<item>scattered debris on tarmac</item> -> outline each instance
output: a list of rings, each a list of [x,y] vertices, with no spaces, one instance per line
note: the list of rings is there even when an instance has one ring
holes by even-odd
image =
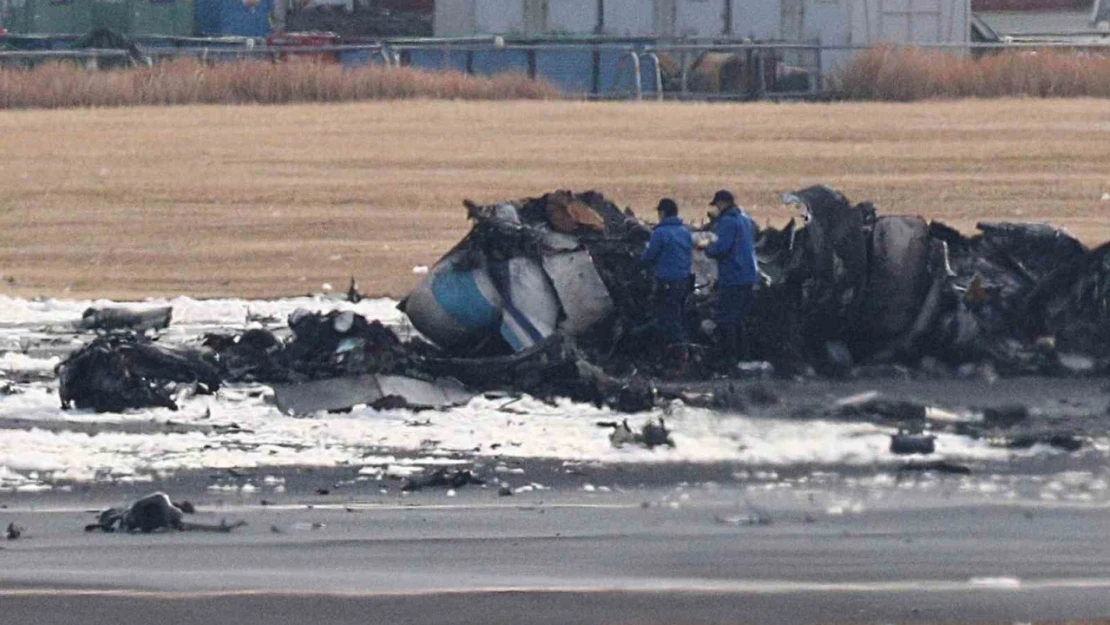
[[[425,476],[415,476],[408,478],[402,487],[402,491],[418,491],[427,488],[439,488],[456,489],[469,484],[480,485],[485,484],[485,480],[476,475],[469,470],[462,469],[456,470],[445,468],[440,468]]]
[[[147,533],[163,531],[193,531],[225,533],[246,525],[242,520],[231,524],[222,519],[219,524],[210,524],[185,521],[183,515],[195,513],[195,507],[189,502],[174,503],[164,492],[155,492],[141,498],[125,508],[110,508],[99,513],[97,522],[85,526],[86,532],[99,530],[110,533],[118,530],[129,533]]]
[[[82,318],[77,324],[79,328],[86,330],[110,331],[119,330],[131,330],[142,333],[151,330],[163,330],[170,326],[172,318],[172,307],[164,307],[148,310],[135,310],[119,307],[89,308],[83,312]]]
[[[925,455],[931,454],[935,452],[935,436],[922,434],[912,434],[901,431],[891,437],[890,452],[896,455],[912,455],[916,454]]]
[[[122,412],[131,408],[164,407],[173,410],[178,408],[172,396],[180,384],[192,384],[198,392],[212,393],[218,390],[222,383],[218,370],[196,350],[166,348],[131,332],[103,335],[72,354],[56,368],[62,407],[90,408],[98,412]]]
[[[609,438],[611,445],[615,448],[620,448],[626,445],[638,445],[650,449],[661,446],[674,448],[675,444],[670,431],[666,426],[664,418],[660,417],[658,421],[647,420],[639,432],[634,432],[626,419],[619,422],[597,422],[597,426],[612,429]]]

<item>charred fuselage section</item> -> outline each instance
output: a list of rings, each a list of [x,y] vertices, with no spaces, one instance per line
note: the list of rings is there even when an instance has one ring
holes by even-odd
[[[193,384],[210,391],[225,382],[260,382],[279,386],[278,403],[301,409],[340,409],[353,402],[385,407],[440,408],[461,403],[476,392],[498,390],[567,397],[633,410],[652,406],[653,386],[644,380],[669,374],[653,314],[653,282],[638,260],[650,236],[650,226],[597,193],[553,192],[540,197],[485,206],[465,203],[472,230],[431,269],[400,306],[421,336],[402,341],[391,329],[351,312],[293,313],[285,335],[262,329],[205,337],[203,344],[188,352],[164,348],[141,336],[104,335],[60,365],[62,403],[101,410],[171,405],[174,385]],[[1110,359],[1110,244],[1091,250],[1062,230],[1041,224],[981,223],[973,236],[916,216],[883,216],[869,203],[854,204],[829,187],[815,186],[784,195],[784,202],[800,211],[785,227],[760,230],[756,246],[762,277],[747,324],[754,363],[723,372],[714,350],[715,264],[696,250],[686,318],[691,345],[690,367],[670,387],[748,375],[871,376],[889,366],[931,377],[987,368],[997,374],[1091,375],[1108,370]],[[712,222],[693,235],[712,238]]]

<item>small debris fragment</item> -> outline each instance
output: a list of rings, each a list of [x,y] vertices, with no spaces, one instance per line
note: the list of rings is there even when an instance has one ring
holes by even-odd
[[[969,475],[971,471],[970,467],[942,460],[919,462],[913,461],[899,467],[899,472],[934,472],[959,475]]]
[[[16,540],[20,538],[24,532],[24,528],[18,525],[14,522],[12,522],[7,526],[6,533],[6,540]]]
[[[352,276],[350,280],[349,288],[347,292],[346,298],[348,302],[356,304],[362,301],[363,297],[358,288],[355,278]]]
[[[402,487],[402,491],[417,491],[426,488],[444,487],[453,490],[469,484],[479,485],[484,484],[485,480],[475,475],[469,470],[452,470],[445,468],[441,468],[428,475],[409,478]]]
[[[748,390],[748,397],[754,405],[763,406],[780,405],[782,401],[778,394],[773,391],[770,387],[762,383],[758,383],[751,386]]]
[[[641,432],[641,441],[643,445],[650,449],[659,446],[666,446],[674,449],[675,444],[670,432],[667,428],[663,417],[659,417],[658,424],[651,420],[646,422]]]
[[[654,407],[656,391],[643,377],[633,376],[628,383],[621,387],[618,395],[617,406],[619,411],[627,413],[636,413],[650,410]]]
[[[1009,428],[1027,420],[1030,414],[1027,406],[1017,404],[994,407],[983,409],[984,423],[987,427],[1005,428]]]
[[[1081,450],[1084,446],[1084,440],[1076,434],[1058,433],[1033,433],[1018,435],[1009,440],[1005,447],[1012,449],[1028,449],[1037,444],[1043,444],[1067,452],[1075,452]]]
[[[851,372],[854,366],[854,361],[851,353],[845,343],[841,341],[827,341],[824,346],[825,354],[824,372],[831,377],[840,378],[847,377]]]
[[[149,330],[159,330],[167,328],[171,324],[172,314],[172,307],[164,307],[151,310],[136,311],[124,308],[89,308],[85,310],[78,325],[80,329],[105,331],[118,330],[133,330],[140,333]]]
[[[57,367],[59,394],[63,408],[90,408],[98,412],[120,412],[134,408],[163,407],[176,411],[177,407],[174,397],[178,384],[195,384],[198,392],[215,393],[221,386],[220,372],[214,365],[205,361],[196,350],[166,348],[138,335],[129,333],[101,336],[73,353]]]
[[[660,416],[658,423],[649,419],[638,433],[633,432],[626,418],[619,423],[615,422],[596,422],[597,427],[613,428],[609,438],[611,445],[615,448],[620,448],[627,444],[641,445],[650,449],[659,446],[665,446],[673,448],[675,444],[671,435],[665,424],[664,418]]]
[[[839,418],[864,419],[889,423],[904,424],[923,423],[926,417],[927,407],[921,403],[905,400],[894,400],[881,398],[878,392],[873,391],[844,398],[836,402],[834,415]]]
[[[718,516],[714,518],[717,524],[736,527],[743,526],[768,526],[773,524],[773,519],[763,511],[752,510],[744,514],[732,516]]]
[[[148,533],[158,531],[184,531],[227,532],[246,525],[244,520],[229,524],[225,519],[216,525],[189,522],[182,520],[185,513],[193,514],[196,508],[189,502],[175,503],[165,493],[156,492],[142,498],[125,508],[110,508],[99,513],[97,522],[85,526],[85,532],[100,530],[107,532],[115,532],[117,528],[128,533],[139,532]]]
[[[1057,356],[1058,363],[1063,373],[1067,375],[1080,377],[1093,374],[1096,370],[1097,364],[1094,358],[1080,354],[1072,354],[1058,353]]]
[[[911,434],[903,432],[891,436],[890,452],[894,454],[899,455],[905,455],[918,454],[927,455],[935,452],[935,437],[930,435],[918,434]]]
[[[597,422],[598,427],[610,427],[614,430],[609,434],[609,439],[612,447],[619,448],[626,444],[632,444],[637,440],[629,425],[626,418],[621,423],[611,422]]]

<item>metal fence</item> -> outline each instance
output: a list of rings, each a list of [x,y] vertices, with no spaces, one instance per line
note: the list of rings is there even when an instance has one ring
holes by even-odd
[[[252,59],[278,62],[305,57],[356,67],[373,64],[388,68],[410,67],[428,70],[452,70],[478,75],[514,72],[551,82],[569,96],[593,99],[654,99],[741,100],[821,98],[825,90],[827,75],[850,60],[852,55],[870,46],[697,41],[572,42],[507,43],[498,38],[447,40],[412,40],[348,45],[298,46],[267,46],[255,40],[188,40],[187,45],[143,44],[141,62],[156,63],[164,59],[194,58],[206,63],[232,62]],[[29,66],[47,61],[70,60],[98,68],[134,59],[129,51],[98,49],[80,50],[56,49],[52,50],[0,50],[0,65]],[[1052,48],[1110,52],[1110,39],[1078,42],[1044,41],[987,43],[930,44],[916,47],[977,55],[1000,50]]]

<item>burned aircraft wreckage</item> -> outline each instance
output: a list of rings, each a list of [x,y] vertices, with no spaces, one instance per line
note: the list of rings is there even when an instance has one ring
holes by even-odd
[[[274,385],[278,407],[291,414],[356,406],[438,408],[464,403],[476,393],[501,390],[547,397],[563,396],[633,411],[650,407],[656,386],[650,381],[667,372],[652,313],[652,282],[638,259],[650,235],[650,226],[595,192],[577,194],[561,191],[535,198],[486,206],[465,203],[473,228],[399,304],[421,336],[403,342],[392,330],[351,312],[293,313],[286,339],[260,328],[235,335],[210,335],[194,350],[172,350],[115,327],[58,365],[62,405],[108,410],[154,405],[172,407],[174,385],[197,384],[212,392],[221,383],[251,381]],[[756,247],[763,279],[747,323],[753,359],[727,375],[866,376],[897,370],[923,376],[946,376],[989,368],[1001,375],[1091,375],[1107,371],[1110,357],[1110,243],[1091,250],[1064,231],[1040,224],[982,223],[973,237],[916,216],[880,216],[870,203],[853,204],[831,188],[816,186],[783,196],[802,213],[783,228],[760,231]],[[712,348],[715,265],[697,251],[687,320],[692,358],[685,379],[667,383],[670,393],[722,376]]]

